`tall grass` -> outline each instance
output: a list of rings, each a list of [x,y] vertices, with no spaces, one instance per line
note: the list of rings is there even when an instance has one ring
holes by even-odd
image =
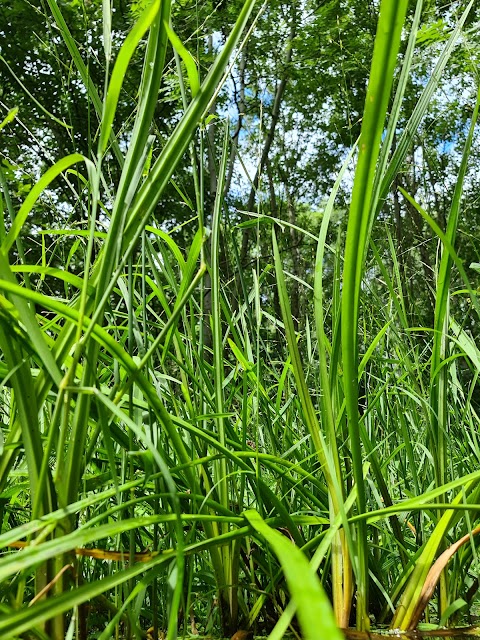
[[[230,635],[242,625],[279,639],[291,624],[306,638],[334,637],[355,618],[358,630],[368,629],[371,617],[401,629],[415,628],[439,580],[438,617],[443,623],[473,601],[478,563],[474,546],[480,487],[478,417],[470,401],[480,372],[479,348],[449,307],[453,269],[457,269],[475,313],[479,306],[455,248],[455,237],[479,103],[475,106],[445,233],[408,192],[402,194],[429,224],[440,246],[434,327],[412,327],[394,240],[389,235],[383,251],[371,233],[472,7],[469,1],[394,149],[423,3],[418,0],[400,70],[396,66],[409,2],[381,2],[361,135],[346,161],[326,205],[317,247],[313,292],[316,344],[295,333],[279,242],[284,223],[271,217],[273,262],[248,274],[236,263],[244,297],[234,304],[220,268],[221,234],[236,233],[229,225],[223,191],[229,147],[229,127],[225,124],[211,221],[203,209],[205,117],[252,17],[255,0],[247,0],[232,31],[205,78],[200,78],[194,59],[176,35],[170,19],[170,3],[154,0],[141,14],[111,65],[111,25],[108,2],[104,14],[104,45],[107,64],[105,98],[89,83],[88,72],[55,0],[47,2],[98,117],[97,149],[89,159],[77,153],[58,160],[35,184],[15,216],[4,179],[2,209],[10,214],[0,247],[2,395],[7,423],[0,466],[2,500],[0,637],[77,638],[143,637],[148,627],[166,630],[168,639],[197,630]],[[89,222],[83,232],[67,231],[85,240],[82,278],[63,269],[25,263],[22,230],[38,200],[55,179],[69,171],[78,174]],[[182,247],[157,223],[156,208],[189,146],[196,194],[190,246]],[[152,121],[170,42],[174,47],[185,112],[157,158],[150,159]],[[130,59],[148,33],[138,103],[128,149],[124,157],[112,126]],[[337,191],[354,156],[356,165],[345,239],[326,245]],[[106,233],[100,231],[111,161],[122,167],[119,181],[112,193]],[[274,268],[282,318],[274,318],[261,304]],[[266,345],[266,323],[285,339],[280,360]],[[48,274],[66,288],[63,300],[42,290],[41,277]],[[331,305],[326,298],[326,262],[331,262],[335,276]],[[463,388],[457,366],[461,359],[471,368],[473,381]],[[359,411],[360,395],[366,395],[365,410]],[[381,275],[381,287],[370,274]]]

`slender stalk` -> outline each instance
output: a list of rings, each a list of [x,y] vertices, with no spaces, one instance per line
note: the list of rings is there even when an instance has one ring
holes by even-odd
[[[404,1],[393,3],[384,0],[381,4],[361,134],[359,142],[359,153],[352,194],[345,247],[341,318],[342,359],[344,371],[344,386],[348,423],[349,439],[355,483],[357,488],[357,501],[359,513],[364,513],[366,509],[366,499],[363,478],[363,465],[358,410],[358,330],[361,284],[364,271],[365,254],[368,246],[368,236],[375,208],[372,204],[376,168],[388,102],[393,81],[396,59],[408,3]],[[368,559],[367,530],[365,524],[361,522],[357,531],[358,566],[357,583],[357,628],[364,630],[369,628],[368,607]]]

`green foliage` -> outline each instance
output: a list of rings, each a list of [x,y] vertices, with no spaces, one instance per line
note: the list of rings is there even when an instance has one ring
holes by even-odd
[[[241,628],[280,639],[290,628],[305,637],[338,636],[338,627],[368,628],[370,619],[405,629],[414,628],[426,609],[428,619],[451,623],[474,604],[478,583],[477,531],[479,479],[478,220],[478,29],[479,8],[473,2],[361,3],[356,0],[319,3],[192,2],[48,2],[37,7],[15,0],[0,10],[1,32],[14,27],[26,37],[6,42],[0,53],[1,104],[0,227],[0,547],[0,637],[136,638],[163,630],[170,639],[192,632],[229,636]],[[457,541],[450,563],[431,573],[436,557]],[[438,598],[429,602],[438,579]]]

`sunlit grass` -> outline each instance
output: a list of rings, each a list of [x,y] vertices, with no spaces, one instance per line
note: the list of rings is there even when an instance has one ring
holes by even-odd
[[[394,240],[386,231],[386,253],[373,242],[372,228],[396,177],[473,3],[467,4],[394,150],[392,145],[412,64],[422,4],[418,1],[401,69],[396,65],[409,2],[382,1],[361,135],[344,165],[325,208],[318,240],[314,287],[310,292],[314,316],[295,330],[279,244],[284,228],[281,220],[260,218],[246,222],[272,231],[272,263],[247,274],[237,260],[236,231],[229,226],[223,192],[230,138],[228,123],[217,123],[224,133],[212,213],[203,209],[205,115],[252,16],[255,0],[246,0],[233,30],[205,78],[197,78],[195,61],[170,26],[170,2],[154,2],[144,10],[109,69],[105,102],[101,102],[55,0],[47,2],[99,119],[97,146],[89,159],[77,153],[57,161],[35,184],[0,240],[0,367],[6,424],[0,468],[2,497],[0,637],[85,638],[85,626],[99,638],[138,637],[151,626],[173,638],[196,627],[203,633],[230,635],[243,626],[280,639],[291,623],[306,638],[339,636],[335,626],[368,629],[371,618],[404,630],[416,627],[439,580],[438,619],[446,622],[473,602],[479,560],[467,534],[476,530],[480,486],[478,417],[470,401],[480,372],[479,349],[449,308],[451,273],[457,268],[476,313],[479,305],[454,247],[462,191],[479,105],[475,106],[445,234],[409,193],[402,192],[429,224],[440,245],[434,326],[419,327],[411,323]],[[75,171],[89,187],[81,193],[88,215],[82,275],[25,263],[22,230],[41,193],[68,171]],[[155,210],[189,146],[196,194],[190,246],[182,247],[156,221]],[[157,158],[150,158],[150,129],[164,72],[167,40],[174,46],[185,112]],[[123,78],[140,40],[149,33],[131,143],[124,158],[112,127]],[[326,246],[338,187],[352,163],[356,167],[345,238]],[[231,238],[230,253],[244,295],[235,300],[220,267],[221,233]],[[123,167],[109,210],[103,202],[110,161]],[[31,285],[26,275],[57,278],[63,299]],[[273,271],[282,317],[276,319],[264,304]],[[450,566],[433,565],[438,554],[459,539]],[[325,261],[332,263],[336,283],[327,287]],[[458,362],[466,362],[473,379],[464,383]],[[108,59],[110,22],[105,13],[105,49]],[[277,339],[274,349],[268,342],[267,324]],[[109,212],[107,234],[98,222]]]

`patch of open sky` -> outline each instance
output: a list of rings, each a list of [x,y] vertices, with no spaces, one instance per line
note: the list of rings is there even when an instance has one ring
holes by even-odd
[[[39,60],[32,60],[30,56],[26,56],[24,60],[24,70],[29,73],[47,75],[53,75],[53,70],[50,64]]]
[[[221,31],[214,31],[210,36],[206,36],[205,41],[207,45],[211,44],[213,51],[217,52],[223,47],[225,39]]]

